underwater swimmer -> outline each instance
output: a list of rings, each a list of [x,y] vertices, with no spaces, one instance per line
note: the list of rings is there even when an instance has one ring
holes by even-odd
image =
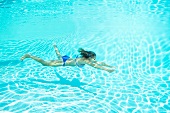
[[[66,55],[64,56],[61,55],[55,43],[54,46],[53,44],[57,57],[58,55],[58,59],[56,60],[45,61],[42,59],[35,56],[33,56],[29,54],[25,54],[25,55],[21,57],[21,61],[22,61],[27,58],[30,58],[40,63],[44,66],[51,66],[55,67],[62,66],[75,66],[82,67],[86,64],[95,68],[99,69],[104,70],[110,73],[114,71],[115,71],[115,67],[109,65],[103,62],[99,62],[94,59],[96,59],[96,55],[95,53],[91,51],[87,51],[81,48],[78,49],[78,52],[81,54],[78,56],[74,59],[75,58],[70,58],[70,57]]]

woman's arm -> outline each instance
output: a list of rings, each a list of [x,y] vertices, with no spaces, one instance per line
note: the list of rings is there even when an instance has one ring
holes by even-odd
[[[116,68],[113,66],[111,66],[107,64],[104,62],[99,62],[95,61],[93,62],[101,66],[106,66],[112,68]]]
[[[110,68],[103,67],[103,66],[98,64],[97,61],[95,63],[89,62],[91,61],[86,61],[86,65],[87,64],[95,68],[107,71],[111,73],[111,72],[116,71],[114,69]]]

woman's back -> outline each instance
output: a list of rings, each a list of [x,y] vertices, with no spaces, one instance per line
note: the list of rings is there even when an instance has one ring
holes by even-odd
[[[65,66],[74,66],[83,67],[85,64],[85,59],[81,57],[76,57],[75,59],[73,58],[69,58],[65,64]]]

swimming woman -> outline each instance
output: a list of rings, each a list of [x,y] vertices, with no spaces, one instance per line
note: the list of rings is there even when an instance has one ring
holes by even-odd
[[[75,59],[71,58],[68,56],[67,55],[63,56],[61,55],[55,43],[54,46],[53,44],[57,57],[58,55],[58,60],[55,60],[45,61],[42,59],[35,56],[33,56],[29,54],[25,54],[25,55],[21,57],[21,61],[22,61],[27,58],[30,58],[40,63],[44,66],[52,66],[56,67],[61,66],[75,66],[82,67],[86,64],[98,69],[104,70],[110,72],[110,73],[114,71],[115,69],[115,67],[109,65],[103,62],[99,62],[94,59],[96,59],[96,55],[95,53],[91,51],[87,51],[81,48],[78,51],[80,54],[79,58],[78,55]]]

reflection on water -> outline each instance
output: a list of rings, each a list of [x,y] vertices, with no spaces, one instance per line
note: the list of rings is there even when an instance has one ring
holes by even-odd
[[[0,26],[1,34],[0,38],[3,39],[51,39],[51,38],[64,36],[72,34],[76,34],[80,35],[79,38],[83,34],[88,34],[92,35],[99,32],[108,32],[115,36],[115,33],[120,34],[125,34],[126,33],[134,35],[143,33],[145,32],[153,34],[153,35],[164,34],[164,32],[169,30],[169,22],[168,24],[169,10],[168,1],[161,0],[159,1],[146,0],[142,1],[133,1],[129,0],[123,1],[112,1],[108,0],[104,1],[79,1],[75,0],[63,1],[33,0],[23,1],[18,0],[14,1],[9,0],[1,1],[0,9],[1,13],[1,21]]]
[[[90,37],[85,40],[77,38],[78,42],[74,42],[74,40],[70,40],[68,45],[64,40],[60,39],[48,40],[44,41],[40,40],[26,41],[11,41],[1,42],[1,61],[0,71],[2,75],[0,78],[0,88],[2,97],[0,111],[13,111],[17,112],[17,108],[19,112],[28,110],[32,112],[40,106],[45,106],[44,108],[40,108],[39,111],[47,112],[47,108],[53,111],[65,111],[65,107],[70,112],[74,109],[76,113],[83,108],[82,112],[93,110],[96,108],[103,108],[95,111],[98,112],[101,110],[107,111],[108,107],[112,112],[122,112],[120,111],[129,112],[135,111],[144,112],[148,112],[148,110],[154,112],[164,112],[168,110],[166,104],[169,85],[168,67],[169,39],[165,37],[139,38],[136,37],[132,39],[128,38],[111,38],[112,36],[107,37],[101,33],[100,35],[106,39],[105,41],[101,40],[99,36],[95,41],[93,37]],[[89,50],[94,50],[97,55],[97,60],[109,62],[108,63],[117,67],[116,72],[110,74],[100,70],[98,70],[88,66],[80,69],[77,67],[58,67],[56,68],[43,66],[33,60],[27,59],[23,62],[14,59],[19,59],[24,53],[30,52],[46,60],[56,59],[54,48],[52,46],[53,41],[57,42],[58,46],[62,53],[69,53],[66,55],[74,56],[78,47],[76,43],[77,43],[83,47],[88,47]],[[134,109],[125,109],[127,106]],[[51,109],[49,105],[56,106]],[[95,106],[86,107],[93,104]],[[80,109],[75,109],[78,105]],[[56,41],[60,40],[60,42]]]

